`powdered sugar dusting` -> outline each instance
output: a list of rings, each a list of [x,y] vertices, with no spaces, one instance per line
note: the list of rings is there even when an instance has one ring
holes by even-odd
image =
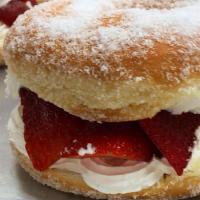
[[[88,143],[87,146],[86,150],[85,148],[80,148],[78,152],[79,155],[82,156],[86,155],[87,154],[94,154],[96,149],[94,146],[93,147],[91,143]]]
[[[141,76],[143,81],[149,72],[148,63],[149,55],[154,54],[158,45],[164,45],[171,57],[175,57],[181,65],[182,70],[174,77],[177,61],[164,59],[159,62],[165,74],[161,74],[160,77],[178,83],[180,79],[189,76],[192,71],[199,71],[200,55],[200,43],[199,39],[200,31],[200,0],[192,0],[188,1],[180,0],[157,1],[153,0],[149,1],[145,1],[97,0],[54,0],[37,7],[21,16],[19,18],[12,29],[15,34],[10,33],[11,40],[7,43],[6,48],[9,52],[20,54],[24,54],[27,61],[42,65],[47,65],[70,74],[80,73],[92,76],[96,78],[103,77],[106,79],[134,79]],[[171,69],[166,70],[166,66],[170,64]],[[188,68],[188,63],[192,67]]]

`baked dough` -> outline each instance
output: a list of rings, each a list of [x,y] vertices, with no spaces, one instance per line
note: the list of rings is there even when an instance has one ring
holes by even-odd
[[[66,111],[85,119],[93,121],[120,121],[137,120],[153,116],[161,110],[171,108],[193,89],[194,93],[199,92],[200,74],[200,0],[191,1],[179,0],[158,1],[152,0],[148,1],[116,0],[54,0],[36,7],[20,17],[10,31],[6,39],[4,51],[6,56],[6,62],[10,70],[14,72],[21,84],[35,92],[44,99],[53,103]]]
[[[107,199],[112,200],[116,199],[119,200],[124,199],[153,200],[157,199],[158,200],[172,200],[192,197],[200,194],[200,176],[189,172],[180,177],[176,176],[167,176],[160,180],[160,182],[153,186],[147,189],[137,192],[125,194],[119,194],[115,195],[109,194],[104,194],[93,189],[87,186],[79,174],[67,170],[49,169],[45,171],[41,172],[34,169],[29,159],[17,150],[13,143],[11,143],[12,148],[17,158],[19,163],[34,179],[43,184],[64,192],[68,192],[92,198],[99,199]]]

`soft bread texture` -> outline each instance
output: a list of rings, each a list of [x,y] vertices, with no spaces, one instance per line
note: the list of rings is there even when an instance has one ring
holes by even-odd
[[[200,193],[200,176],[189,172],[180,177],[176,176],[167,176],[163,178],[160,182],[153,186],[147,189],[143,190],[139,192],[124,194],[112,195],[103,194],[99,192],[94,190],[86,185],[79,174],[65,170],[50,169],[43,172],[40,172],[34,169],[29,159],[17,150],[14,144],[11,142],[12,149],[16,156],[19,163],[34,179],[43,184],[64,192],[68,192],[92,198],[99,199],[108,199],[112,200],[116,199],[121,200],[119,199],[124,199],[128,200],[129,199],[148,200],[146,199],[153,200],[155,199],[160,200],[166,199],[166,200],[187,198],[191,197],[196,196]]]
[[[191,87],[195,93],[199,92],[200,62],[200,0],[189,1],[179,0],[157,1],[153,0],[149,1],[94,0],[54,0],[36,7],[19,18],[9,32],[5,43],[4,50],[6,57],[6,62],[10,70],[15,74],[21,85],[27,87],[44,99],[53,103],[67,111],[82,118],[93,121],[121,121],[136,120],[154,116],[158,112],[163,109],[167,109],[181,101],[182,97],[189,94]]]

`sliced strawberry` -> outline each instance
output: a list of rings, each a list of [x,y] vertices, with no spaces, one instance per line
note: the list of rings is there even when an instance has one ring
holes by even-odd
[[[162,111],[153,118],[140,121],[140,124],[145,131],[153,142],[163,155],[175,169],[178,175],[181,175],[189,160],[191,156],[191,150],[193,147],[195,139],[196,141],[195,131],[200,124],[200,115],[191,113],[185,113],[181,115],[173,115],[166,111]]]
[[[75,158],[108,156],[109,157],[117,157],[126,159],[148,161],[150,160],[156,151],[154,146],[136,122],[118,123],[106,123],[100,124],[93,122],[89,122],[73,116],[67,113],[58,107],[39,98],[38,98],[36,94],[24,88],[20,90],[21,102],[23,106],[23,120],[25,124],[25,134],[26,148],[30,158],[35,168],[39,170],[44,170],[46,169],[60,158],[63,157],[71,157]],[[81,147],[85,149],[88,147],[93,148],[93,152],[88,152],[88,154],[83,154],[79,156]]]
[[[0,7],[0,21],[7,25],[7,26],[11,26],[16,19],[19,15],[24,13],[24,12],[30,8],[28,5],[28,3],[33,6],[37,4],[36,0],[12,0],[7,3],[7,4]]]

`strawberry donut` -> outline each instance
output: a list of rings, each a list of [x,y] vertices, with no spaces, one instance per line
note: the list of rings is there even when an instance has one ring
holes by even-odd
[[[7,85],[7,91],[14,96],[19,96],[20,102],[12,113],[8,125],[11,146],[21,166],[33,177],[40,182],[59,190],[98,199],[172,199],[193,197],[200,194],[200,71],[200,0],[95,0],[54,0],[37,6],[21,15],[10,29],[5,39],[4,48],[5,61],[8,66]]]

